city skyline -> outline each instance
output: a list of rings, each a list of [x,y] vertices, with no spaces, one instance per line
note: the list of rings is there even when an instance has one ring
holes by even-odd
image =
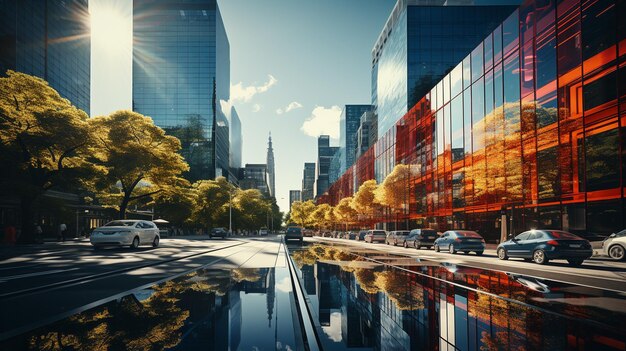
[[[300,169],[303,162],[315,162],[317,134],[328,134],[338,143],[340,107],[348,103],[370,103],[370,65],[372,47],[396,0],[374,1],[348,1],[337,3],[329,0],[312,3],[304,1],[282,2],[275,0],[252,3],[237,1],[218,1],[231,47],[231,104],[236,107],[241,120],[243,139],[242,164],[264,162],[267,133],[272,129],[276,166],[276,197],[281,210],[288,210],[288,191],[301,186],[302,178],[300,172],[292,172],[294,166]],[[92,53],[92,117],[131,107],[132,48],[130,42],[132,27],[132,10],[128,2],[119,0],[91,0],[90,11],[98,12],[116,24],[114,34],[119,36],[118,44],[108,36],[101,35],[108,27],[94,27]],[[272,19],[272,26],[266,25],[268,17]],[[283,28],[298,28],[284,32]],[[249,57],[256,57],[252,65]]]

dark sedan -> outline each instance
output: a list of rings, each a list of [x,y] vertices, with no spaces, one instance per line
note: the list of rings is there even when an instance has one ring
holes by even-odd
[[[591,245],[588,241],[571,233],[557,230],[531,230],[522,233],[498,245],[497,252],[499,259],[505,260],[511,257],[523,258],[529,261],[533,261],[538,264],[545,264],[554,259],[565,259],[573,266],[578,266],[582,264],[584,260],[592,256],[593,252]]]
[[[405,240],[404,247],[412,247],[418,249],[422,247],[430,248],[434,246],[434,241],[439,237],[436,231],[432,229],[413,229]]]
[[[451,230],[443,233],[441,237],[435,240],[434,245],[435,251],[446,250],[453,254],[457,252],[463,252],[467,253],[473,251],[478,255],[482,255],[485,249],[485,240],[477,232],[466,230]]]

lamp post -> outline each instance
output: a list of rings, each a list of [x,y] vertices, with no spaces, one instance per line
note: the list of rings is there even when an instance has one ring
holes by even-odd
[[[229,235],[232,235],[232,194],[233,190],[229,190]]]

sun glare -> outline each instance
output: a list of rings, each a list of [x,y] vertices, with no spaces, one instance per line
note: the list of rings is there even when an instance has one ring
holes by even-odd
[[[92,45],[99,48],[104,48],[113,51],[126,51],[131,49],[132,39],[132,20],[130,16],[124,14],[114,6],[92,2],[90,6]]]

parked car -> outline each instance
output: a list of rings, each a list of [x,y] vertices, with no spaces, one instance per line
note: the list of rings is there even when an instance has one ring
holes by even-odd
[[[344,233],[344,239],[353,240],[355,240],[357,236],[357,233],[352,231],[351,231]]]
[[[602,246],[604,253],[614,259],[619,260],[626,260],[626,229],[619,232],[611,234],[603,243]]]
[[[115,220],[108,223],[101,227],[94,229],[90,236],[90,242],[96,249],[105,246],[128,246],[133,249],[143,245],[150,245],[156,248],[159,246],[160,238],[159,230],[153,222],[141,220]]]
[[[268,234],[268,230],[266,229],[260,229],[258,233],[259,233],[259,236],[267,236]]]
[[[407,231],[391,231],[387,236],[386,240],[386,244],[391,245],[397,246],[398,244],[403,246],[406,238],[409,234],[411,232]]]
[[[363,241],[365,239],[365,235],[369,232],[367,231],[360,231],[357,236],[356,240],[361,241]]]
[[[303,231],[301,227],[298,227],[292,226],[287,228],[285,235],[285,242],[289,241],[290,240],[298,240],[301,244],[303,241]]]
[[[451,230],[443,233],[442,236],[434,241],[434,245],[435,251],[447,250],[451,253],[462,252],[468,253],[473,251],[478,255],[482,255],[485,249],[485,241],[480,234],[474,231],[464,230]]]
[[[429,249],[433,247],[435,240],[439,237],[436,231],[432,229],[424,228],[426,229],[415,229],[411,230],[409,234],[406,238],[404,242],[404,247],[412,247],[418,249],[425,247]]]
[[[538,264],[546,264],[552,259],[566,259],[570,265],[575,266],[582,264],[584,260],[592,256],[593,252],[591,245],[587,240],[568,232],[557,230],[531,230],[522,233],[498,245],[497,250],[498,259],[504,260],[515,257],[523,258],[529,261],[533,261]]]
[[[364,241],[367,242],[371,243],[376,242],[385,242],[387,235],[387,233],[383,230],[369,230],[365,236],[364,237]]]
[[[308,237],[313,237],[314,235],[314,231],[310,229],[304,229],[303,232],[303,236]]]
[[[228,235],[228,233],[225,228],[221,227],[216,227],[218,228],[213,228],[209,234],[210,239],[211,238],[216,237],[226,238]]]

